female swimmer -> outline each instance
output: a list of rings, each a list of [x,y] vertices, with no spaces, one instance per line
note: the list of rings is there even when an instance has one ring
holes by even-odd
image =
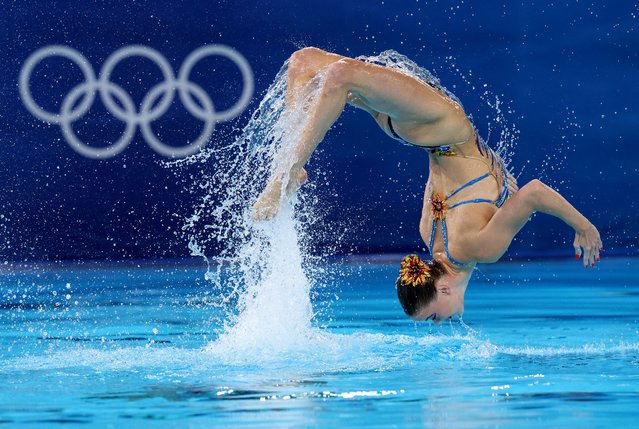
[[[577,260],[582,258],[585,268],[599,262],[602,242],[597,228],[557,192],[536,179],[519,188],[516,181],[506,168],[502,159],[481,139],[459,103],[449,97],[436,85],[427,83],[398,70],[309,47],[296,51],[289,59],[287,74],[287,109],[294,109],[300,94],[309,93],[309,87],[315,88],[315,97],[304,107],[307,118],[297,143],[284,154],[280,154],[266,186],[253,206],[253,216],[259,220],[271,219],[276,213],[285,196],[297,190],[306,180],[304,166],[317,146],[344,109],[347,103],[370,113],[382,130],[391,137],[427,151],[429,159],[429,175],[425,190],[419,230],[434,259],[423,261],[413,254],[404,258],[397,283],[397,293],[404,311],[414,320],[434,320],[438,325],[443,320],[463,313],[465,292],[476,264],[495,262],[504,254],[513,239],[534,212],[542,212],[559,218],[575,230],[574,248]]]

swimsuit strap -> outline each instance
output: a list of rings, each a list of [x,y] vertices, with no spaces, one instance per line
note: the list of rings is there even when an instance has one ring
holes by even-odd
[[[481,176],[471,180],[447,195],[446,196],[445,198],[446,200],[450,198],[456,194],[464,189],[477,183],[485,179],[490,176],[490,173],[485,173],[485,174]]]
[[[446,255],[450,262],[454,264],[455,265],[462,267],[468,264],[466,264],[456,261],[450,254],[448,247],[447,232],[447,228],[446,221],[444,218],[442,221],[442,232],[444,244],[444,248]]]
[[[391,117],[389,116],[387,116],[387,121],[389,128],[389,129],[394,137],[404,142],[408,143],[397,134],[394,129],[392,124]]]
[[[502,164],[502,189],[500,195],[495,203],[496,207],[501,207],[508,198],[510,198],[507,181],[507,175],[505,165]]]
[[[432,222],[431,229],[431,233],[429,241],[429,250],[431,254],[431,256],[434,256],[435,255],[432,255],[432,251],[434,243],[436,227],[437,227],[437,219],[433,219]]]
[[[458,266],[463,267],[467,265],[458,261],[454,259],[450,253],[448,245],[447,226],[445,217],[442,221],[442,233],[445,253],[450,262]],[[437,227],[437,221],[435,218],[432,222],[431,233],[429,243],[429,251],[431,252],[431,256],[434,257],[432,250],[434,243],[436,227]]]

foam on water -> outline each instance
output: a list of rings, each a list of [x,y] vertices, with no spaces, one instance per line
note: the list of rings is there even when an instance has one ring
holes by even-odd
[[[289,347],[287,353],[282,353],[275,347],[282,347],[283,343],[267,335],[261,340],[243,331],[247,326],[242,319],[219,339],[202,348],[192,349],[168,346],[110,347],[90,348],[85,345],[75,345],[43,354],[22,356],[7,361],[5,369],[30,370],[59,369],[81,367],[114,371],[138,368],[166,368],[177,372],[182,368],[197,371],[217,369],[225,373],[220,366],[233,367],[266,367],[308,372],[359,371],[385,370],[417,365],[426,360],[431,362],[488,358],[495,353],[496,347],[486,340],[477,339],[470,335],[432,335],[421,337],[402,335],[388,335],[359,332],[352,334],[336,334],[309,327],[302,342],[293,346],[289,338],[285,344]]]
[[[639,351],[639,343],[618,342],[617,344],[607,345],[602,342],[600,343],[589,343],[578,346],[570,347],[534,347],[530,346],[524,347],[504,347],[500,349],[501,353],[509,355],[540,356],[549,357],[566,355],[593,356],[611,354],[622,354],[628,352],[635,352]]]
[[[543,357],[552,358],[585,358],[603,356],[621,356],[639,351],[639,342],[588,343],[567,347],[522,346],[516,347],[498,345],[469,333],[449,335],[431,335],[420,337],[404,335],[388,335],[359,332],[352,334],[337,334],[310,328],[302,343],[284,353],[279,353],[275,347],[281,346],[277,339],[267,344],[273,346],[268,349],[265,344],[250,343],[246,338],[255,339],[236,326],[246,327],[241,321],[222,337],[203,348],[192,349],[169,346],[137,347],[110,347],[92,348],[85,345],[76,345],[41,354],[20,356],[5,361],[4,371],[62,370],[84,367],[98,371],[124,371],[145,367],[145,372],[160,375],[167,372],[171,374],[185,374],[212,371],[222,374],[231,375],[234,369],[259,368],[280,371],[279,377],[284,377],[290,373],[303,374],[363,371],[390,371],[405,368],[418,367],[426,363],[433,365],[462,361],[478,363],[490,361],[498,357],[513,358]],[[251,347],[257,354],[247,353]]]

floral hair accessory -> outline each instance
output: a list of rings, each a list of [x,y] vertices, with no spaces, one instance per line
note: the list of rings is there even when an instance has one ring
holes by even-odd
[[[431,277],[430,272],[430,267],[415,254],[411,254],[404,257],[401,262],[399,277],[401,284],[407,286],[417,286],[425,283],[427,277]]]

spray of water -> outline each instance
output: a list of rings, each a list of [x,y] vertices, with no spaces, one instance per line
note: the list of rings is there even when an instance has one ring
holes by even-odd
[[[201,164],[204,174],[195,183],[195,190],[205,194],[183,227],[192,255],[203,257],[207,263],[206,277],[218,298],[211,303],[225,308],[224,318],[218,339],[211,347],[227,350],[240,348],[263,349],[288,349],[302,346],[308,342],[313,314],[310,298],[311,283],[303,268],[306,262],[305,237],[306,219],[311,219],[312,206],[306,203],[306,194],[302,193],[284,201],[277,216],[270,222],[255,222],[251,216],[252,205],[277,163],[283,162],[281,155],[289,152],[287,148],[294,144],[303,128],[304,102],[297,110],[286,111],[286,81],[288,62],[285,62],[242,132],[230,145],[205,150],[192,157],[166,164],[175,168],[194,163]],[[312,92],[306,102],[312,102]]]

